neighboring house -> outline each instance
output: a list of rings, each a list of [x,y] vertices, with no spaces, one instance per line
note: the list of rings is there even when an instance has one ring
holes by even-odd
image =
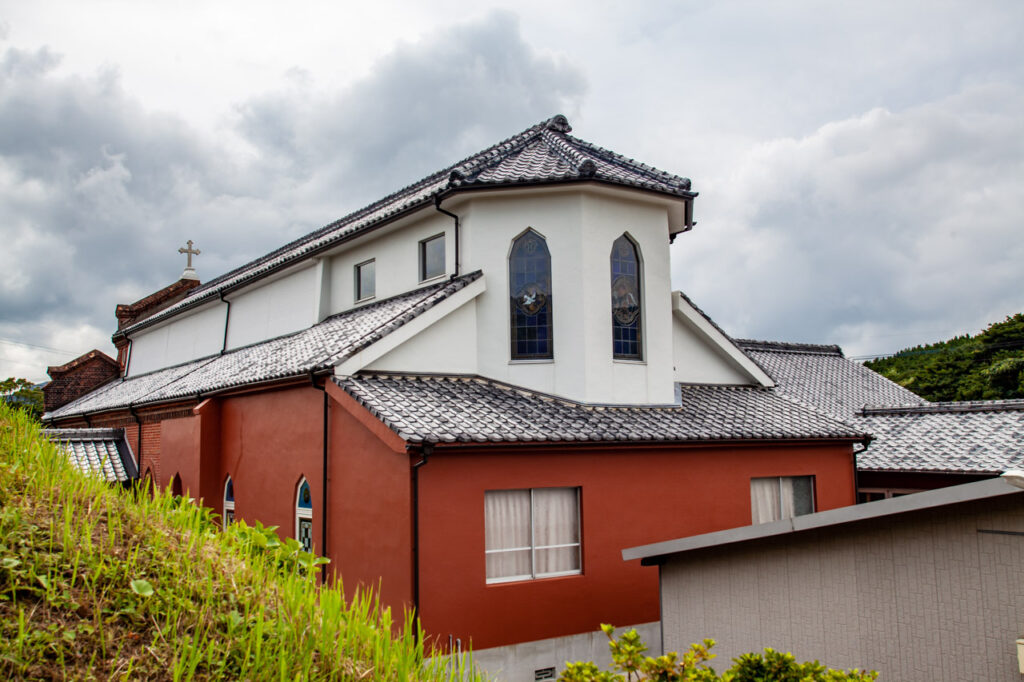
[[[120,306],[116,340],[123,376],[46,413],[53,427],[123,427],[143,476],[201,499],[225,518],[261,519],[329,557],[349,592],[359,585],[378,586],[385,605],[416,609],[426,630],[441,647],[471,643],[488,669],[510,676],[561,666],[603,622],[644,625],[658,619],[657,574],[620,558],[621,547],[746,525],[755,514],[768,519],[855,503],[854,446],[865,442],[864,430],[775,392],[772,378],[670,284],[669,243],[691,227],[694,197],[689,180],[654,169],[572,137],[565,117],[556,116],[206,284],[174,289],[175,302],[142,311]]]
[[[1024,400],[984,401],[931,403],[856,362],[846,359],[837,346],[737,340],[737,344],[774,379],[776,392],[842,420],[873,435],[871,444],[857,455],[859,501],[863,502],[980,480],[1024,465]]]
[[[714,651],[725,668],[734,656],[768,647],[791,652],[800,660],[818,660],[831,667],[877,669],[882,680],[917,682],[977,680],[1016,682],[1020,679],[1017,639],[1024,636],[1024,492],[1001,479],[991,479],[769,523],[627,549],[622,553],[627,562],[659,567],[664,650],[680,651],[708,636],[718,641]]]

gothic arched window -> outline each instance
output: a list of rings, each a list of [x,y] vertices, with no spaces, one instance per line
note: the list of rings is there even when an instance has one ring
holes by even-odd
[[[296,527],[295,536],[306,552],[313,552],[313,511],[310,487],[306,478],[302,477],[299,482],[297,489],[295,514],[296,518]]]
[[[234,522],[235,512],[235,501],[232,478],[228,476],[225,482],[224,490],[222,522],[225,529],[229,525]]]
[[[619,359],[642,360],[642,315],[640,279],[640,263],[637,246],[625,233],[613,242],[610,261],[611,267],[611,293],[612,307],[613,357]]]
[[[553,359],[552,295],[550,254],[544,238],[533,229],[529,229],[514,240],[509,257],[509,279],[511,334],[511,359]]]

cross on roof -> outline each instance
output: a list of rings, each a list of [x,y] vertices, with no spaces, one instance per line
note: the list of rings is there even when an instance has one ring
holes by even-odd
[[[192,269],[192,255],[199,255],[201,252],[197,249],[193,249],[193,240],[187,240],[187,248],[181,247],[177,251],[182,254],[187,254],[187,269]]]

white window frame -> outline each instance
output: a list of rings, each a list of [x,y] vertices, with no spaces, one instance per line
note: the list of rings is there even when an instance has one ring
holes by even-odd
[[[366,301],[375,298],[376,288],[375,257],[356,264],[354,267],[354,299],[356,303]],[[362,291],[361,284],[361,271],[363,267],[373,264],[374,272],[374,281],[373,292],[367,295]]]
[[[231,485],[233,490],[233,479],[229,474],[225,480],[222,499],[222,527],[225,529],[233,522],[235,510],[235,501],[227,499],[228,486]],[[228,511],[230,511],[232,519],[230,522],[228,519]]]
[[[418,241],[418,252],[417,257],[419,273],[419,281],[423,282],[443,277],[447,271],[447,246],[446,233],[442,232]],[[427,244],[438,239],[443,240],[443,258],[441,272],[430,275],[426,272],[426,252]]]
[[[490,492],[510,492],[518,490],[528,490],[530,494],[530,547],[518,547],[489,550],[485,549],[485,555],[519,551],[530,550],[530,560],[531,570],[529,574],[491,578],[486,576],[486,584],[497,584],[582,574],[583,555],[582,550],[582,525],[581,488],[570,486],[558,486],[553,488],[540,488],[549,490],[561,488],[574,490],[576,500],[576,536],[579,542],[540,546],[536,546],[534,525],[535,507],[535,488],[525,489],[508,489],[485,491],[485,509],[486,507],[486,495]],[[571,570],[542,573],[536,572],[536,554],[538,550],[564,548],[577,547],[579,552],[579,567]]]
[[[303,508],[299,506],[300,496],[303,485],[308,485],[308,480],[303,475],[300,479],[296,487],[294,501],[295,516],[294,531],[293,537],[298,541],[300,536],[299,531],[301,519],[309,519],[311,523],[311,531],[312,529],[313,510],[312,507],[312,491],[310,485],[310,508]]]

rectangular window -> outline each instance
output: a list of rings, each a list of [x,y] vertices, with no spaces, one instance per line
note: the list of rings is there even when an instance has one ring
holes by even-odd
[[[533,489],[490,491],[485,492],[485,550],[487,583],[495,583],[576,574],[581,573],[581,552],[579,488],[543,488]]]
[[[419,242],[420,281],[426,280],[445,274],[445,235],[441,234]]]
[[[814,512],[814,476],[791,477],[752,478],[750,484],[752,519],[753,524],[765,523]]]
[[[355,276],[356,302],[375,297],[375,260],[371,260],[355,265]]]

